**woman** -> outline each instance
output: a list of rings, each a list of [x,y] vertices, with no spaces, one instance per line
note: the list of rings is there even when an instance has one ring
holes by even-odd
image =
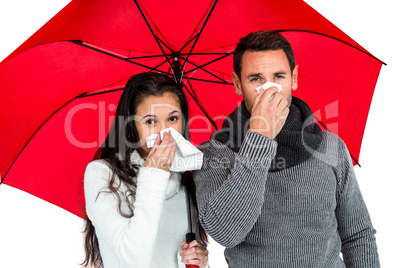
[[[133,76],[127,83],[117,107],[115,120],[106,140],[98,150],[93,161],[86,168],[84,182],[87,216],[85,245],[86,255],[83,267],[91,266],[108,268],[127,267],[184,267],[184,263],[207,267],[208,252],[205,247],[206,235],[199,223],[197,235],[202,244],[195,240],[189,244],[182,242],[188,230],[186,192],[190,193],[191,199],[195,204],[195,191],[191,173],[187,172],[182,174],[168,171],[174,159],[176,146],[170,132],[166,133],[161,141],[160,134],[152,148],[147,148],[146,137],[159,132],[163,129],[171,127],[188,138],[189,134],[187,122],[188,118],[188,103],[180,86],[167,76],[149,72]],[[196,211],[196,205],[191,205],[192,211]]]

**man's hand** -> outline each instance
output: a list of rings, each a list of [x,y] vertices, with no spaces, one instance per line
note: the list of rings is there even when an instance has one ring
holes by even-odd
[[[277,87],[271,87],[266,90],[261,90],[254,102],[251,114],[250,125],[250,131],[258,133],[271,139],[274,139],[279,133],[281,131],[284,124],[289,113],[288,102],[279,91]]]

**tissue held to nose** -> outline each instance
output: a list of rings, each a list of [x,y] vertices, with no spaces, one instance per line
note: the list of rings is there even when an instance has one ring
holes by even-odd
[[[160,133],[162,141],[164,133],[170,130],[172,136],[176,144],[176,151],[173,163],[170,169],[172,171],[180,172],[188,170],[196,170],[201,168],[203,160],[203,155],[201,151],[200,151],[193,145],[188,141],[178,132],[174,129],[170,127],[171,128],[163,129]],[[147,146],[149,148],[153,147],[157,139],[158,134],[152,134],[146,138]]]
[[[260,86],[254,89],[259,93],[260,93],[261,89],[264,89],[265,90],[273,86],[277,87],[279,89],[278,93],[279,92],[282,90],[282,86],[278,84],[271,82],[267,81],[269,82],[267,82],[261,86]]]
[[[163,140],[164,133],[168,132],[170,129],[173,138],[177,144],[178,142],[178,140],[182,138],[184,139],[185,138],[174,129],[170,127],[170,128],[163,129],[159,134],[161,135],[161,140]],[[156,141],[158,136],[158,134],[152,134],[146,138],[147,146],[148,148],[152,148]]]

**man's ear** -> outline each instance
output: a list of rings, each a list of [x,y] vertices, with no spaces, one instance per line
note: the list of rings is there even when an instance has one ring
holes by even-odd
[[[235,72],[232,72],[232,79],[234,84],[235,90],[236,95],[241,96],[243,92],[242,91],[241,84],[240,80],[238,76]]]
[[[298,87],[298,67],[300,66],[296,65],[293,71],[292,78],[292,90],[296,90]]]

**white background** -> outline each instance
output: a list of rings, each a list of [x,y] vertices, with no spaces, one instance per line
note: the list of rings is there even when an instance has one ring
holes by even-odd
[[[360,158],[361,168],[355,168],[362,191],[374,225],[377,230],[377,238],[382,267],[390,268],[401,267],[402,237],[401,196],[402,176],[400,170],[402,165],[400,132],[402,131],[400,112],[402,92],[400,81],[402,79],[401,32],[402,21],[400,4],[394,0],[340,0],[336,1],[322,0],[308,0],[307,2],[374,55],[388,64],[382,69],[373,100],[365,133]],[[57,207],[21,191],[5,185],[0,185],[0,268],[38,267],[47,268],[77,267],[83,258],[82,235],[83,220]],[[0,62],[69,2],[68,0],[14,0],[0,2]],[[213,243],[209,246],[211,267],[226,267],[221,247]]]

